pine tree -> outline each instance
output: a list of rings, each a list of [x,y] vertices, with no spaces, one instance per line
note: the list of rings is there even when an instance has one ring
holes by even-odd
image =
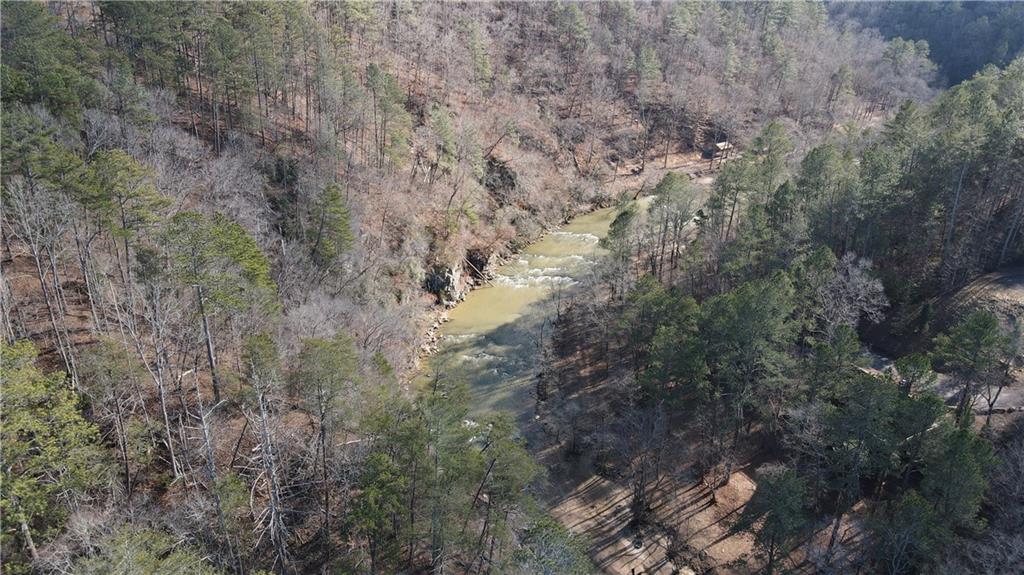
[[[405,95],[395,78],[376,64],[370,64],[366,70],[366,84],[372,96],[374,125],[374,144],[377,168],[383,169],[388,161],[394,166],[400,165],[406,156],[408,149],[408,140],[411,128],[411,119],[404,107]]]
[[[469,29],[468,48],[475,81],[485,93],[490,90],[494,77],[490,58],[488,54],[484,39],[479,26],[472,22]]]
[[[374,575],[391,566],[397,558],[400,542],[394,529],[400,513],[405,507],[403,496],[408,488],[408,479],[404,477],[396,464],[384,453],[373,453],[363,462],[361,474],[357,483],[358,495],[353,499],[348,519],[357,533],[366,538],[370,556],[370,574]]]
[[[987,475],[995,463],[991,445],[971,430],[946,425],[931,435],[924,449],[925,455],[921,469],[922,479],[920,487],[921,494],[932,504],[940,523],[956,528],[974,529],[980,525],[978,515],[982,501],[988,487]]]
[[[133,263],[132,248],[141,236],[158,221],[161,211],[170,205],[170,200],[160,195],[152,181],[153,171],[139,163],[123,150],[98,151],[90,164],[86,184],[77,198],[87,210],[96,217],[101,224],[109,230],[115,240],[120,240],[122,253],[118,253],[122,278],[131,297],[133,283],[132,272]]]
[[[0,378],[3,382],[4,412],[0,434],[3,446],[1,469],[3,487],[0,508],[5,518],[2,534],[5,573],[29,573],[28,562],[37,558],[39,547],[59,533],[68,514],[86,499],[91,489],[100,486],[108,472],[106,453],[101,447],[98,429],[82,417],[77,396],[69,387],[63,372],[44,373],[35,366],[37,351],[31,343],[23,341],[10,345],[0,342]]]
[[[831,487],[836,495],[835,514],[826,554],[827,563],[832,559],[842,518],[861,497],[861,481],[866,477],[879,477],[891,472],[892,455],[901,439],[896,433],[895,424],[898,389],[888,382],[863,372],[858,372],[837,392],[834,401],[826,407],[825,418],[826,465],[831,478]]]
[[[881,572],[891,575],[899,575],[913,573],[922,567],[935,561],[943,546],[950,539],[951,531],[936,514],[931,504],[915,490],[910,490],[895,501],[886,502],[872,517],[869,525],[877,541],[874,550],[874,555]]]
[[[93,66],[92,53],[83,44],[76,42],[60,28],[57,20],[49,11],[46,5],[34,2],[15,3],[5,6],[2,27],[4,62],[3,66],[5,79],[14,79],[17,92],[8,93],[5,83],[4,100],[16,99],[25,104],[41,102],[56,115],[78,122],[84,109],[98,101],[98,86],[91,74]]]
[[[331,340],[309,339],[303,343],[303,348],[295,359],[295,367],[291,374],[298,396],[303,398],[308,410],[317,418],[318,427],[317,442],[321,482],[322,506],[322,535],[328,556],[324,563],[330,564],[331,507],[330,496],[334,490],[331,470],[335,466],[333,445],[344,420],[352,416],[356,406],[350,404],[352,392],[358,378],[358,358],[352,340],[347,336],[340,334]]]
[[[115,340],[104,338],[84,351],[80,363],[81,387],[85,396],[89,398],[93,417],[112,428],[120,460],[127,501],[131,505],[134,489],[139,480],[139,475],[153,460],[153,443],[148,418],[145,412],[145,398],[142,393],[140,383],[146,372],[136,356]]]
[[[987,374],[997,366],[1006,339],[1000,332],[998,319],[990,312],[979,310],[972,313],[945,333],[939,335],[935,340],[935,356],[947,369],[951,370],[960,381],[962,388],[957,407],[957,419],[964,420],[972,412],[975,399],[974,386]]]
[[[755,544],[767,557],[765,573],[769,575],[774,573],[777,560],[788,552],[789,548],[803,532],[809,522],[805,510],[806,485],[793,469],[777,465],[765,465],[758,469],[757,476],[758,487],[753,496],[744,509],[736,527],[753,530]]]
[[[320,267],[330,270],[336,265],[340,257],[351,248],[354,240],[351,228],[351,214],[338,185],[332,183],[325,186],[320,196],[313,206],[311,217],[311,226],[307,227],[308,241],[311,245],[310,250],[314,261]]]
[[[730,413],[729,418],[734,428],[734,442],[738,437],[741,426],[747,423],[748,411],[760,404],[759,394],[768,390],[763,383],[784,378],[789,362],[789,351],[795,339],[795,323],[791,318],[794,310],[792,285],[784,275],[778,275],[770,279],[747,283],[732,291],[708,300],[702,307],[701,332],[705,340],[709,376],[716,393]]]
[[[205,340],[208,364],[213,380],[215,402],[220,402],[221,388],[210,318],[220,313],[232,313],[248,309],[265,313],[276,309],[276,287],[269,275],[269,263],[253,239],[241,226],[219,213],[211,217],[195,212],[180,212],[173,217],[163,234],[164,244],[171,258],[173,272],[181,285],[195,290],[197,307]]]
[[[179,575],[185,573],[196,575],[218,575],[219,571],[214,568],[199,550],[188,544],[183,544],[175,535],[159,530],[126,525],[111,535],[97,542],[95,553],[81,558],[74,563],[73,572],[84,575],[98,575],[109,574],[113,570],[122,575]]]

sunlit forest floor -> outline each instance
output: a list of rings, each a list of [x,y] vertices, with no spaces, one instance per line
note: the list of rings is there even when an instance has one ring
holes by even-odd
[[[715,573],[732,574],[749,573],[764,567],[764,558],[756,553],[751,533],[732,527],[757,488],[757,468],[777,457],[779,449],[756,428],[740,439],[728,480],[712,491],[697,469],[699,439],[685,421],[673,421],[669,428],[681,430],[667,438],[662,459],[662,478],[651,491],[649,523],[638,531],[630,524],[631,485],[624,453],[602,454],[595,444],[600,434],[617,434],[607,423],[621,418],[623,382],[632,376],[624,352],[613,343],[606,347],[607,338],[587,316],[587,307],[578,299],[563,309],[551,350],[552,357],[543,380],[550,407],[541,402],[539,423],[531,435],[531,444],[549,474],[547,497],[552,515],[572,531],[586,535],[594,563],[605,572],[617,575],[691,573],[713,568]],[[1016,269],[987,275],[936,302],[936,323],[943,324],[961,310],[981,306],[1019,323],[1024,305],[1024,270]],[[838,546],[830,566],[841,572],[854,572],[865,555],[868,507],[863,500],[844,516],[838,532]],[[815,573],[822,563],[832,528],[830,514],[817,518],[814,531],[777,565],[792,573]],[[1024,385],[1018,369],[994,405],[988,433],[997,440],[1024,417]],[[957,388],[947,377],[940,377],[936,389],[949,405],[955,405]],[[989,405],[982,397],[975,404],[976,428],[984,426]],[[548,419],[546,408],[562,417]],[[874,368],[885,368],[884,361]]]

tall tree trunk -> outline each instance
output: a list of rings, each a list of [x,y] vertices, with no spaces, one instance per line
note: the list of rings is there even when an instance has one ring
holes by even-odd
[[[957,215],[964,176],[966,171],[967,163],[965,162],[962,166],[953,199],[953,203],[949,220],[947,224],[947,228],[943,243],[940,264],[944,266],[950,245],[952,241],[956,223]]]
[[[776,551],[775,538],[773,535],[769,543],[768,556],[768,561],[766,567],[766,575],[773,575],[774,571],[774,567],[776,556]]]
[[[205,307],[205,300],[202,286],[196,284],[195,288],[197,293],[198,303],[206,347],[207,358],[211,374],[215,403],[219,403],[221,398],[219,377],[217,371],[214,344],[209,326],[208,316]]]
[[[75,383],[77,389],[78,381],[77,367],[75,359],[75,346],[69,329],[67,323],[68,312],[67,307],[67,301],[58,269],[56,256],[52,245],[47,247],[47,253],[51,274],[51,282],[53,286],[54,293],[54,297],[57,307],[57,316],[62,335],[67,348],[68,357],[70,361],[69,371],[69,375]]]
[[[73,369],[74,361],[69,352],[64,346],[61,335],[61,331],[58,326],[57,317],[54,311],[41,260],[42,256],[37,245],[34,241],[29,241],[29,243],[37,273],[37,277],[46,307],[51,326],[53,330],[55,347],[64,362],[69,374],[72,374],[72,382],[75,389],[79,390],[77,377],[74,376],[75,370]]]
[[[23,518],[20,522],[20,527],[28,550],[33,563],[35,563],[40,558],[32,536],[31,531],[26,521]]]
[[[835,544],[837,543],[838,535],[843,515],[841,512],[837,512],[834,518],[829,540],[826,551],[825,561],[826,565],[830,565],[833,558]]]
[[[267,396],[261,391],[258,398],[259,416],[259,433],[261,461],[269,486],[269,511],[270,515],[268,527],[277,558],[280,562],[284,573],[292,572],[287,545],[287,531],[285,527],[283,515],[284,509],[281,493],[279,471],[277,466],[269,420],[270,415]]]
[[[415,517],[416,493],[418,474],[418,460],[414,459],[412,473],[412,478],[410,492],[409,517],[409,534],[408,547],[407,568],[411,569],[413,564],[415,541]]]
[[[206,463],[204,467],[208,483],[208,489],[212,495],[218,518],[218,525],[223,538],[229,561],[236,571],[241,570],[234,552],[229,531],[228,531],[218,484],[215,462],[215,456],[211,439],[209,422],[198,384],[198,374],[195,374],[195,386],[194,386],[199,413],[198,419],[202,430]],[[217,407],[215,404],[211,411]]]
[[[79,263],[86,287],[86,294],[95,331],[98,333],[102,332],[103,328],[100,323],[99,315],[97,311],[92,281],[92,267],[89,263],[89,244],[82,241],[79,228],[76,221],[74,226],[75,240],[78,255]]]
[[[321,446],[322,487],[323,493],[323,529],[322,527],[325,549],[325,564],[329,566],[331,561],[330,526],[330,492],[328,466],[327,467],[328,457],[328,439],[326,431],[326,401],[321,390],[320,394],[321,400],[319,430],[319,438]]]
[[[1009,247],[1017,235],[1024,213],[1024,193],[1021,193],[1018,198],[1017,205],[1001,249],[999,258],[996,267],[1000,267],[1004,264]]]
[[[472,509],[474,509],[488,478],[492,471],[496,462],[496,458],[493,457],[476,491],[470,507],[470,513],[467,513],[462,528],[462,533],[464,534],[468,526],[471,515]]]
[[[150,308],[153,314],[150,322],[153,330],[154,340],[154,349],[155,371],[153,379],[157,388],[162,418],[164,423],[167,446],[175,478],[179,477],[181,472],[175,453],[167,404],[167,391],[165,383],[165,377],[168,373],[168,363],[167,346],[164,340],[164,318],[160,310],[160,297],[158,292],[154,289],[152,293]]]

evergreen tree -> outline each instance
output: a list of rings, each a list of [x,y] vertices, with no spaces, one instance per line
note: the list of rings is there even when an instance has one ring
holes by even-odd
[[[771,279],[747,283],[732,291],[708,300],[702,308],[701,331],[705,340],[709,374],[715,393],[729,409],[731,422],[734,427],[734,437],[738,438],[740,427],[746,423],[748,412],[757,409],[769,388],[765,384],[785,378],[789,360],[788,353],[795,336],[793,319],[793,291],[789,280],[782,274]]]
[[[973,529],[980,525],[978,515],[988,484],[987,475],[995,463],[991,445],[972,431],[947,425],[932,434],[925,447],[925,455],[921,470],[922,478],[920,489],[923,496],[932,504],[939,522],[954,529]]]
[[[160,195],[152,181],[152,170],[143,166],[122,150],[99,151],[89,165],[88,183],[84,186],[78,198],[82,205],[100,221],[121,244],[123,261],[122,271],[126,279],[126,284],[131,285],[132,245],[139,240],[138,236],[144,233],[158,221],[161,211],[171,203],[168,199]]]
[[[383,169],[386,161],[399,166],[407,153],[411,119],[404,107],[405,98],[401,88],[395,78],[375,64],[370,64],[366,70],[366,85],[373,99],[374,135],[376,162],[377,167]]]
[[[877,540],[874,553],[880,572],[890,575],[899,575],[913,573],[923,566],[933,563],[950,537],[950,531],[935,513],[931,504],[915,490],[910,490],[897,500],[888,502],[872,516],[870,527]]]
[[[588,556],[586,539],[573,533],[553,519],[538,512],[538,516],[523,531],[523,549],[518,552],[513,573],[525,575],[587,575],[594,572],[594,568]]]
[[[917,353],[912,353],[899,358],[894,364],[894,370],[898,380],[900,389],[905,395],[918,394],[929,391],[935,384],[937,377],[932,370],[931,358],[927,354]]]
[[[135,355],[124,348],[123,344],[111,339],[103,339],[84,351],[79,366],[82,391],[89,400],[93,418],[99,420],[112,429],[120,460],[127,500],[130,504],[140,474],[154,459],[154,437],[145,417],[141,417],[139,412],[145,410],[145,400],[139,385],[146,372]]]
[[[468,48],[473,69],[474,79],[482,89],[486,92],[490,89],[494,78],[491,62],[485,43],[485,40],[479,26],[474,23],[470,25],[469,29]]]
[[[824,451],[833,489],[836,497],[834,517],[825,560],[831,561],[843,515],[861,498],[861,481],[868,477],[880,478],[891,471],[892,455],[901,438],[896,435],[894,407],[897,403],[897,389],[888,382],[859,371],[838,393],[834,401],[826,408],[824,440],[827,446]]]
[[[0,378],[3,382],[4,410],[0,432],[3,446],[1,463],[3,489],[0,504],[4,517],[3,538],[4,571],[8,573],[30,573],[29,562],[38,558],[38,549],[60,532],[70,512],[88,499],[91,490],[101,485],[108,471],[106,453],[101,447],[98,429],[83,417],[76,394],[70,389],[63,372],[44,373],[35,366],[38,352],[30,342],[21,341],[12,345],[0,344]]]
[[[957,407],[957,419],[969,418],[975,400],[974,387],[986,374],[997,366],[1002,349],[1005,345],[1005,339],[1000,332],[997,318],[988,311],[978,310],[970,314],[962,321],[935,339],[935,357],[960,380],[962,388]]]
[[[338,185],[333,183],[325,186],[319,199],[314,205],[311,217],[313,225],[308,228],[310,248],[313,259],[319,266],[329,269],[335,265],[341,256],[351,248],[354,240],[351,228],[351,215]]]
[[[765,204],[770,196],[784,180],[787,172],[787,159],[794,149],[793,144],[782,125],[775,120],[767,124],[751,144],[751,151],[753,155],[752,165],[757,193],[755,202],[759,204]]]
[[[393,565],[397,558],[400,542],[394,528],[399,520],[399,515],[405,507],[404,494],[408,488],[408,480],[404,477],[396,464],[384,453],[375,453],[370,455],[363,464],[363,469],[358,482],[358,494],[352,502],[349,518],[356,532],[365,537],[368,545],[370,558],[370,573],[375,574]]]
[[[679,263],[681,252],[685,249],[684,236],[685,230],[694,215],[693,211],[694,193],[690,186],[688,178],[676,172],[669,172],[659,182],[654,190],[655,198],[649,209],[651,215],[650,222],[657,237],[656,256],[652,255],[652,268],[651,273],[656,274],[659,280],[671,279]],[[669,278],[665,278],[666,266],[669,270]]]
[[[220,401],[220,375],[218,371],[210,318],[221,313],[239,312],[246,309],[265,313],[275,309],[276,286],[269,276],[269,263],[253,239],[241,226],[219,213],[211,217],[195,212],[179,212],[170,221],[163,234],[164,244],[171,258],[173,272],[183,286],[194,289],[196,294],[196,302],[206,344],[207,358],[212,377],[216,402]]]
[[[317,418],[318,428],[317,443],[318,447],[322,500],[322,533],[325,549],[329,550],[332,545],[330,538],[331,509],[330,497],[333,487],[332,468],[336,466],[333,447],[335,439],[343,421],[352,416],[356,406],[350,405],[351,392],[358,378],[358,358],[352,340],[348,337],[340,334],[331,340],[317,339],[307,339],[295,360],[296,366],[292,373],[298,397],[302,398],[310,412]]]
[[[216,575],[221,572],[214,568],[199,550],[187,544],[184,544],[171,534],[163,531],[126,525],[114,533],[97,542],[97,552],[77,560],[73,567],[73,572],[85,575],[100,575],[115,572],[122,575],[179,575],[186,573],[197,575]]]
[[[95,103],[98,98],[98,85],[90,74],[92,70],[92,53],[84,44],[74,41],[59,27],[57,19],[50,14],[46,5],[34,2],[14,2],[5,6],[2,27],[3,73],[5,82],[4,102],[17,101],[27,104],[41,102],[56,115],[76,121],[80,118],[84,108]],[[8,92],[9,80],[15,90]]]
[[[758,469],[758,486],[753,496],[744,509],[737,526],[753,530],[755,544],[767,557],[766,574],[774,573],[777,560],[788,552],[789,548],[797,539],[808,525],[808,520],[804,511],[806,487],[795,471],[783,466],[766,465]]]

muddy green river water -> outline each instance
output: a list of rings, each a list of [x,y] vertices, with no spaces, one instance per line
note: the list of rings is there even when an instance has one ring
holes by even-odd
[[[473,291],[449,312],[450,321],[442,327],[438,353],[428,362],[425,376],[461,377],[469,383],[475,411],[502,410],[510,412],[519,420],[532,416],[534,408],[533,385],[540,366],[543,341],[550,335],[558,298],[593,271],[595,261],[604,251],[597,243],[606,235],[618,208],[605,208],[577,217],[556,231],[551,232],[497,269],[495,275],[488,284]]]

